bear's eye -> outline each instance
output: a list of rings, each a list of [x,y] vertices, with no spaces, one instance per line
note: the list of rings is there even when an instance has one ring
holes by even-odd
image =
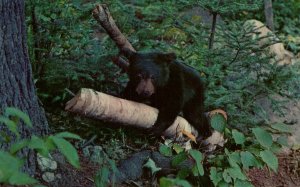
[[[135,76],[139,79],[142,79],[143,77],[143,75],[142,74],[138,74]]]
[[[155,78],[155,76],[154,75],[150,75],[150,79],[154,80]]]

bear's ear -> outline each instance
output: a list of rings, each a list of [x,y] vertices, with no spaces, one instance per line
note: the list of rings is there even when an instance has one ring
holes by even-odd
[[[123,48],[120,53],[125,56],[129,61],[130,59],[130,58],[134,56],[136,53],[137,52],[130,50],[132,49],[127,48]]]
[[[160,59],[157,59],[161,62],[169,63],[173,62],[177,58],[175,53],[171,52],[173,53],[163,53],[159,54],[158,58]]]

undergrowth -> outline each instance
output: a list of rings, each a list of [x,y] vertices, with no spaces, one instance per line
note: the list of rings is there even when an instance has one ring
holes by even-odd
[[[165,51],[173,51],[186,63],[192,66],[200,72],[206,85],[206,107],[207,111],[220,108],[226,111],[229,117],[227,123],[221,130],[228,141],[225,147],[210,155],[204,154],[195,149],[187,151],[174,149],[174,144],[164,145],[180,162],[188,158],[192,158],[196,161],[193,171],[179,170],[175,178],[159,178],[160,186],[169,186],[176,185],[189,186],[191,181],[194,185],[201,185],[201,175],[209,177],[214,186],[251,186],[244,172],[250,168],[267,166],[275,172],[279,166],[275,153],[282,145],[286,145],[286,137],[290,132],[287,126],[281,123],[271,123],[267,113],[258,101],[262,99],[268,100],[276,113],[283,114],[283,101],[278,100],[279,96],[286,99],[298,99],[300,95],[299,78],[299,68],[297,64],[289,66],[279,66],[275,63],[270,63],[273,56],[267,53],[267,48],[258,47],[257,43],[261,38],[252,36],[256,34],[256,30],[250,27],[246,28],[243,24],[246,18],[253,14],[262,19],[261,4],[256,4],[255,9],[245,5],[248,1],[239,1],[236,6],[229,8],[219,8],[216,0],[205,4],[201,1],[149,1],[145,0],[132,3],[128,1],[114,0],[107,2],[111,13],[120,29],[126,36],[136,49],[141,50],[155,49]],[[123,88],[127,80],[125,74],[119,74],[118,70],[111,62],[110,58],[118,53],[117,48],[103,30],[91,16],[90,12],[96,2],[90,1],[83,3],[79,1],[55,0],[50,4],[44,1],[27,1],[27,17],[29,50],[39,95],[42,101],[48,105],[62,105],[70,97],[66,89],[76,92],[80,87],[87,87],[117,95]],[[224,19],[218,19],[213,49],[208,49],[208,40],[211,34],[211,21],[199,14],[200,7],[219,15]],[[294,37],[298,30],[291,29],[298,23],[292,21],[290,26],[276,17],[277,28]],[[287,39],[289,48],[294,52],[298,52],[300,44]],[[283,18],[282,13],[288,9],[282,2],[273,6],[284,6],[285,10],[276,10],[276,14]],[[271,137],[274,133],[282,134],[276,139]],[[97,180],[99,184],[108,179],[104,177]],[[192,181],[188,180],[190,176],[194,177]],[[114,135],[110,130],[109,135]]]

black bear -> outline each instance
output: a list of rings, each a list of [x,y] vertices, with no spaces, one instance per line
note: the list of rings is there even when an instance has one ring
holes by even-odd
[[[146,53],[134,52],[128,50],[123,51],[124,56],[128,58],[130,64],[128,69],[129,81],[123,93],[123,97],[130,100],[147,103],[159,110],[158,117],[153,127],[148,132],[154,135],[161,135],[163,131],[167,129],[174,121],[179,113],[182,112],[183,116],[199,133],[203,137],[208,137],[211,133],[208,121],[204,112],[204,87],[198,72],[192,68],[177,60],[175,53],[150,52]]]

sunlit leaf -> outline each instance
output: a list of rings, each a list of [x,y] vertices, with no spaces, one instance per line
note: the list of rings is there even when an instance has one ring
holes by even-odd
[[[211,167],[210,170],[210,178],[214,185],[217,186],[217,185],[222,179],[222,173],[217,172],[217,169],[215,167]]]
[[[201,163],[203,159],[202,153],[201,152],[197,150],[191,149],[189,152],[189,153],[196,162],[196,165],[200,176],[203,176],[204,174],[204,169],[202,163]]]
[[[236,181],[235,179],[234,186],[235,187],[253,187],[253,186],[250,182],[243,180],[237,179]]]
[[[162,187],[172,187],[176,186],[187,187],[192,187],[189,183],[188,181],[180,179],[175,179],[163,177],[161,178],[160,178],[159,182],[159,186]]]
[[[244,174],[239,167],[235,167],[233,168],[228,168],[227,170],[230,176],[234,179],[246,180],[247,178]]]
[[[268,166],[269,167],[274,171],[277,172],[278,166],[278,160],[276,156],[270,151],[268,150],[264,150],[266,151],[261,151],[260,154],[262,159]]]
[[[212,116],[211,117],[210,122],[212,127],[216,130],[222,133],[223,132],[224,132],[226,125],[226,120],[222,114],[217,114]]]
[[[37,180],[31,177],[27,174],[23,173],[16,171],[18,172],[14,172],[12,176],[10,177],[8,182],[13,185],[23,185],[34,184],[38,182]]]
[[[109,173],[109,168],[106,167],[102,167],[97,173],[95,179],[95,185],[98,187],[107,186],[109,181],[109,177],[110,171]]]
[[[172,156],[172,150],[169,146],[162,144],[159,146],[159,151],[162,155],[170,157],[168,156]]]
[[[73,145],[64,139],[53,136],[52,139],[54,143],[58,148],[60,151],[74,167],[79,168],[79,158],[77,152],[77,151],[73,146]]]
[[[294,132],[293,131],[288,125],[281,123],[276,123],[271,125],[272,128],[281,132],[290,133]]]
[[[283,146],[289,146],[288,143],[288,138],[285,136],[281,136],[277,138],[277,143],[278,143]]]
[[[162,168],[158,168],[153,160],[149,158],[148,160],[144,165],[144,167],[149,168],[151,171],[152,175],[158,171],[162,170],[160,169]]]
[[[33,135],[31,138],[31,139],[28,144],[28,146],[29,148],[37,150],[39,153],[46,157],[48,157],[49,151],[46,145],[44,140],[37,136]]]
[[[271,134],[264,130],[265,129],[257,128],[252,128],[252,131],[254,134],[259,143],[266,148],[270,148],[273,142]]]
[[[20,150],[25,147],[29,144],[29,140],[25,139],[22,139],[22,140],[13,144],[12,145],[10,148],[10,153],[13,154],[14,154]]]
[[[74,139],[81,140],[81,137],[78,135],[68,132],[62,132],[55,134],[56,137],[63,138],[69,138]]]
[[[178,143],[177,145],[176,143],[172,146],[174,150],[177,154],[184,151],[184,147],[183,149]]]
[[[244,144],[245,140],[245,138],[244,134],[240,132],[235,129],[232,130],[232,135],[234,139],[236,144]]]
[[[241,157],[241,161],[243,165],[243,166],[245,169],[249,169],[249,167],[254,166],[256,166],[258,161],[257,160],[250,152],[246,151],[240,153]]]

